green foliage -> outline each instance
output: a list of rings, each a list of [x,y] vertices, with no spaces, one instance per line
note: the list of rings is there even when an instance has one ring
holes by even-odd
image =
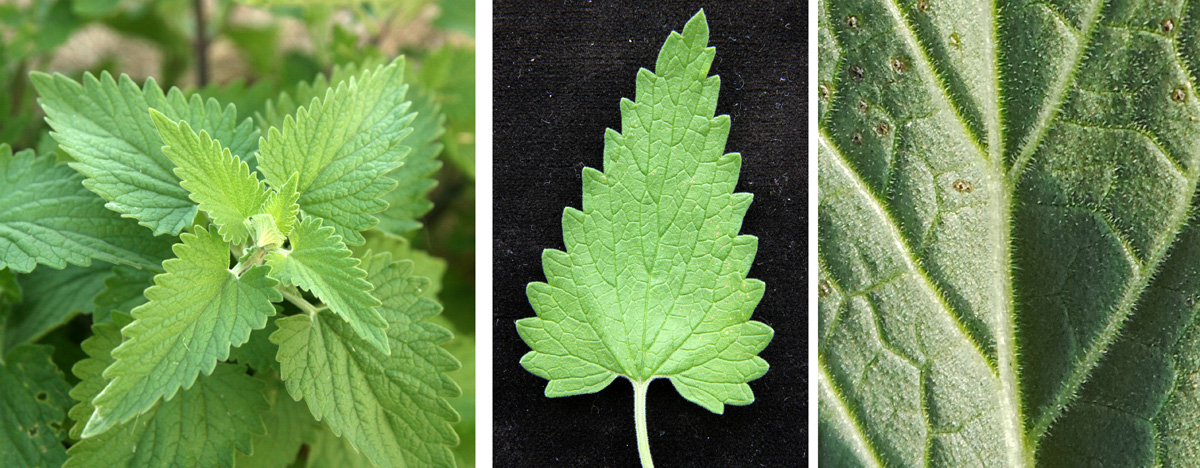
[[[0,143],[0,254],[0,267],[8,267],[18,272],[30,272],[38,263],[60,269],[69,264],[88,266],[93,258],[113,263],[124,263],[141,268],[154,267],[166,256],[169,244],[140,228],[133,222],[110,210],[81,184],[83,177],[48,156],[37,157],[31,149],[13,155],[8,145]]]
[[[60,442],[64,435],[63,422],[69,399],[67,395],[69,388],[61,372],[50,360],[51,347],[26,345],[17,347],[6,353],[0,367],[0,402],[6,410],[0,413],[0,460],[6,460],[6,466],[17,468],[29,468],[61,465],[66,458],[66,454]]]
[[[741,155],[723,152],[730,125],[729,116],[714,116],[720,80],[717,76],[706,77],[716,50],[707,46],[709,31],[702,11],[689,21],[681,34],[673,32],[662,47],[654,73],[644,68],[638,72],[636,101],[621,99],[622,133],[609,129],[605,136],[604,173],[587,167],[583,170],[584,209],[565,208],[563,216],[565,252],[547,248],[541,255],[547,283],[531,283],[526,291],[537,316],[517,321],[518,332],[532,349],[520,362],[529,371],[550,381],[544,394],[556,397],[598,392],[620,375],[630,380],[641,393],[652,379],[668,378],[683,397],[715,413],[722,413],[726,404],[745,405],[755,401],[748,383],[767,372],[768,364],[756,355],[768,344],[774,332],[766,325],[748,319],[765,291],[762,281],[746,278],[758,246],[756,237],[737,234],[752,197],[746,193],[733,193],[740,169]],[[644,464],[649,461],[645,445],[644,408],[639,408],[638,429]]]
[[[820,2],[818,181],[819,263],[818,368],[821,463],[833,466],[1193,466],[1200,462],[1196,448],[1199,359],[1195,321],[1198,292],[1195,199],[1200,170],[1200,111],[1193,65],[1199,57],[1194,5],[1177,2],[1013,2],[998,6],[966,1],[900,2]]]
[[[463,370],[455,356],[472,357],[475,343],[469,334],[456,341],[450,330],[464,326],[439,317],[443,273],[473,277],[473,251],[430,241],[440,237],[472,239],[473,226],[460,222],[474,195],[458,169],[441,165],[448,120],[442,109],[447,95],[431,91],[421,74],[434,43],[403,45],[413,64],[380,46],[385,36],[432,17],[415,15],[428,1],[378,8],[361,4],[261,10],[252,26],[244,22],[249,7],[203,1],[206,42],[232,44],[252,67],[210,62],[208,84],[190,68],[198,43],[191,2],[55,1],[0,6],[0,87],[0,121],[0,401],[0,464],[17,466],[122,467],[471,466],[474,444],[455,445],[472,431],[455,410],[475,411],[461,400],[458,380],[473,388],[473,367]],[[37,71],[77,27],[100,22],[116,42],[138,37],[137,47],[155,48],[156,72],[119,73],[126,57],[101,57],[92,65]],[[286,15],[303,20],[314,50],[283,50],[297,32],[277,22]],[[328,338],[303,346],[273,342],[285,335]],[[455,303],[474,300],[472,285],[454,287]],[[199,82],[195,92],[175,87],[176,82]],[[358,25],[333,20],[347,11]]]

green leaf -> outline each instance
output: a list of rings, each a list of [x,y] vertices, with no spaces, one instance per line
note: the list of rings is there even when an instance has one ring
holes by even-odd
[[[0,366],[0,408],[5,408],[0,413],[0,460],[4,460],[5,466],[14,468],[59,467],[66,459],[66,454],[60,440],[64,435],[63,426],[66,409],[70,402],[67,394],[70,389],[61,372],[52,362],[50,358],[53,349],[48,346],[25,345],[17,347],[8,352]]]
[[[249,233],[249,217],[259,213],[270,193],[263,182],[250,172],[249,166],[217,141],[211,139],[207,132],[201,131],[198,136],[187,122],[171,120],[156,110],[150,109],[151,116],[165,145],[161,150],[177,167],[173,171],[181,180],[180,185],[189,191],[191,199],[199,204],[199,208],[208,214],[225,240],[236,243],[244,243]]]
[[[307,462],[304,466],[308,468],[323,468],[328,467],[351,468],[373,468],[377,467],[366,456],[356,450],[346,439],[339,437],[327,428],[321,428],[316,434],[310,447]]]
[[[90,267],[70,266],[62,270],[42,268],[27,274],[19,275],[17,279],[27,300],[15,305],[10,313],[3,342],[6,352],[18,345],[35,341],[46,333],[64,323],[78,313],[91,313],[94,308],[93,300],[104,288],[104,282],[112,269],[112,265],[96,262]]]
[[[272,216],[280,233],[285,236],[289,235],[299,214],[299,207],[297,203],[299,197],[298,188],[299,174],[293,174],[283,185],[272,191],[263,205],[261,211]]]
[[[399,143],[412,131],[409,127],[415,115],[408,112],[409,104],[405,99],[408,86],[403,84],[403,58],[390,64],[361,72],[299,110],[294,118],[286,116],[281,130],[271,127],[261,144],[258,168],[273,187],[281,187],[293,173],[299,173],[299,204],[304,213],[325,219],[348,244],[356,245],[364,241],[359,231],[369,229],[378,222],[373,214],[384,210],[388,204],[379,197],[395,187],[394,181],[379,176],[399,167],[409,150]]]
[[[752,197],[749,193],[734,193],[742,158],[736,153],[722,154],[730,124],[729,116],[714,116],[720,78],[706,77],[716,49],[706,47],[709,31],[702,11],[688,22],[682,35],[672,32],[659,55],[655,73],[645,69],[638,71],[636,101],[621,100],[623,134],[609,129],[605,136],[604,173],[586,167],[583,172],[583,211],[566,207],[563,216],[565,252],[548,249],[541,255],[547,283],[530,283],[526,292],[537,316],[516,322],[520,335],[532,349],[520,362],[530,372],[550,380],[544,392],[549,398],[597,392],[621,375],[638,385],[656,378],[668,378],[683,397],[715,413],[723,413],[725,404],[746,405],[755,401],[748,383],[768,371],[768,364],[757,356],[774,335],[770,327],[748,319],[764,293],[763,282],[746,278],[758,246],[756,237],[737,234]]]
[[[252,452],[251,437],[265,432],[260,414],[270,407],[262,393],[263,383],[246,375],[244,367],[219,362],[210,375],[200,376],[191,387],[184,390],[170,400],[162,402],[138,418],[117,426],[102,434],[81,440],[67,451],[70,457],[63,468],[147,468],[170,467],[233,466],[235,451]]]
[[[346,321],[353,330],[367,342],[386,353],[390,352],[386,332],[388,324],[376,309],[381,302],[372,295],[372,284],[365,279],[367,274],[359,265],[359,260],[351,256],[351,252],[330,226],[323,226],[319,218],[305,217],[290,236],[291,250],[283,250],[270,253],[266,258],[267,263],[272,269],[272,276],[285,285],[298,286],[313,293],[331,310]]]
[[[229,348],[248,341],[251,330],[264,327],[269,316],[276,312],[272,302],[282,301],[280,293],[274,289],[278,281],[267,277],[268,266],[252,267],[239,277],[230,270],[229,246],[217,232],[198,227],[194,234],[186,233],[181,236],[182,242],[174,248],[178,258],[163,263],[166,273],[155,278],[155,285],[145,292],[149,302],[133,310],[134,322],[121,331],[128,339],[113,351],[115,361],[103,374],[110,382],[94,401],[96,409],[82,434],[84,438],[96,436],[151,409],[160,398],[170,400],[180,388],[189,388],[199,374],[210,374],[217,362],[229,358]]]
[[[94,324],[92,328],[93,335],[82,342],[81,347],[88,357],[77,362],[72,368],[72,372],[81,381],[70,390],[70,396],[77,402],[69,411],[70,418],[75,422],[70,431],[70,437],[80,439],[85,425],[95,410],[92,401],[105,387],[109,381],[101,373],[115,361],[110,352],[122,342],[120,329],[132,322],[132,317],[120,311],[112,313],[110,322]]]
[[[170,240],[164,237],[155,238],[131,220],[122,219],[120,215],[105,208],[103,201],[82,186],[83,177],[63,164],[55,164],[52,157],[38,157],[28,150],[12,155],[9,145],[0,144],[0,268],[7,267],[19,273],[32,271],[38,263],[60,269],[69,264],[87,266],[94,259],[127,264],[141,268],[157,268],[162,258],[169,255]]]
[[[406,238],[395,236],[380,232],[374,232],[366,236],[367,240],[363,245],[351,248],[357,258],[365,258],[373,252],[378,253],[388,252],[392,254],[395,260],[409,260],[413,262],[413,275],[424,277],[430,280],[430,286],[422,292],[426,296],[438,301],[438,294],[441,290],[443,278],[447,270],[447,264],[446,260],[431,255],[425,251],[413,248],[410,241]]]
[[[59,74],[50,75],[34,71],[31,76],[47,120],[62,148],[76,160],[71,166],[87,177],[84,185],[108,201],[108,208],[135,218],[155,234],[177,234],[192,223],[196,213],[196,207],[172,170],[175,166],[161,150],[162,143],[148,112],[152,107],[173,120],[185,120],[194,128],[205,131],[236,154],[249,155],[257,149],[258,132],[249,119],[237,124],[234,106],[222,107],[214,100],[203,101],[197,94],[188,99],[175,87],[165,94],[153,79],[148,79],[143,87],[139,87],[125,74],[117,81],[105,71],[98,79],[90,73],[84,75],[82,84]]]
[[[346,322],[331,314],[297,315],[277,320],[280,330],[270,337],[280,348],[278,356],[284,381],[292,397],[304,400],[315,417],[326,422],[333,432],[348,441],[379,466],[455,466],[450,447],[459,441],[450,425],[459,418],[446,399],[460,396],[460,388],[445,374],[460,367],[449,352],[438,346],[452,338],[448,330],[425,321],[441,311],[440,304],[420,294],[428,285],[428,279],[411,276],[411,261],[392,262],[389,253],[370,256],[363,264],[382,304],[380,310],[388,321],[388,334],[392,352],[386,356],[351,331]]]
[[[1194,466],[1200,463],[1197,449],[1200,356],[1195,324],[1200,282],[1195,196],[1200,172],[1200,111],[1193,65],[1200,56],[1195,5],[1170,2],[1138,5],[1090,1],[1006,3],[1000,6],[967,1],[903,2],[820,2],[818,177],[818,367],[821,462],[834,466]]]
[[[257,372],[262,372],[270,370],[278,370],[278,363],[275,358],[278,352],[278,346],[269,341],[269,336],[278,329],[274,321],[281,315],[280,306],[277,306],[277,314],[269,318],[265,327],[253,330],[246,342],[237,347],[231,349],[229,359],[245,364]]]
[[[153,279],[157,272],[149,270],[141,270],[123,266],[117,266],[112,269],[112,274],[104,282],[104,289],[95,298],[94,302],[93,323],[100,323],[110,321],[113,312],[119,312],[129,315],[134,308],[148,302],[143,292],[153,285]]]
[[[275,377],[262,377],[258,374],[259,378],[267,383],[265,394],[272,407],[261,416],[266,429],[265,434],[252,436],[253,452],[250,456],[238,452],[234,466],[241,468],[283,468],[291,465],[297,458],[301,451],[302,445],[313,442],[318,431],[324,431],[320,423],[316,422],[303,404],[290,398],[283,384]],[[332,467],[341,467],[345,465],[325,465]]]
[[[402,165],[387,175],[397,182],[396,188],[387,193],[383,198],[388,204],[388,208],[379,214],[379,229],[398,235],[420,228],[422,224],[417,219],[433,209],[433,203],[428,200],[428,194],[437,184],[434,176],[443,164],[437,159],[443,148],[440,139],[444,132],[445,115],[441,113],[441,106],[434,101],[432,95],[414,87],[411,111],[417,114],[412,123],[413,133],[405,138],[403,143],[411,148]]]

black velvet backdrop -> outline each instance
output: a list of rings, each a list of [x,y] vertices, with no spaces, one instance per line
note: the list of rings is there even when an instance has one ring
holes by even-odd
[[[725,151],[742,153],[743,165],[737,191],[755,194],[740,233],[759,236],[759,250],[749,276],[767,282],[766,294],[752,317],[776,329],[772,343],[760,354],[772,367],[764,377],[750,383],[757,400],[747,407],[726,406],[725,415],[716,415],[680,397],[666,379],[654,381],[648,394],[648,429],[657,467],[794,467],[807,466],[806,214],[807,187],[806,120],[806,16],[804,2],[626,1],[497,1],[494,6],[494,380],[494,457],[496,467],[638,467],[631,385],[621,378],[597,394],[550,399],[542,395],[546,381],[525,371],[517,362],[528,349],[516,333],[514,321],[534,314],[524,294],[526,283],[544,280],[539,257],[544,248],[563,249],[561,217],[564,206],[581,207],[581,169],[586,166],[601,169],[604,128],[620,129],[619,97],[633,97],[638,67],[651,68],[669,31],[682,29],[688,19],[703,6],[709,22],[710,44],[718,50],[711,72],[722,77],[717,113],[730,115],[733,123]]]

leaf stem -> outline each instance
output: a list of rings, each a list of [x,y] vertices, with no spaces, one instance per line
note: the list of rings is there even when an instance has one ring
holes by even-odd
[[[279,287],[281,288],[277,288],[285,299],[295,305],[310,316],[310,317],[315,318],[320,309],[309,302],[302,296],[295,293],[292,289]]]
[[[254,247],[255,250],[252,252],[251,256],[244,261],[240,262],[231,270],[235,276],[239,277],[249,269],[254,266],[259,265],[268,252],[267,249],[265,249]]]
[[[643,468],[652,468],[654,467],[649,446],[646,423],[646,398],[648,386],[652,379],[642,382],[632,381],[635,393],[634,410],[637,439],[639,455],[641,462]]]

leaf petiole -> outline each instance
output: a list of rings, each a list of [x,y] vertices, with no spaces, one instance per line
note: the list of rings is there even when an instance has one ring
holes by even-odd
[[[320,309],[316,306],[307,301],[304,297],[294,292],[294,289],[281,287],[277,288],[285,299],[295,305],[310,316],[310,317],[315,318]]]
[[[653,463],[649,447],[646,423],[646,396],[649,384],[653,379],[642,382],[630,380],[633,385],[635,394],[634,409],[635,421],[639,456],[643,468],[653,468]]]

